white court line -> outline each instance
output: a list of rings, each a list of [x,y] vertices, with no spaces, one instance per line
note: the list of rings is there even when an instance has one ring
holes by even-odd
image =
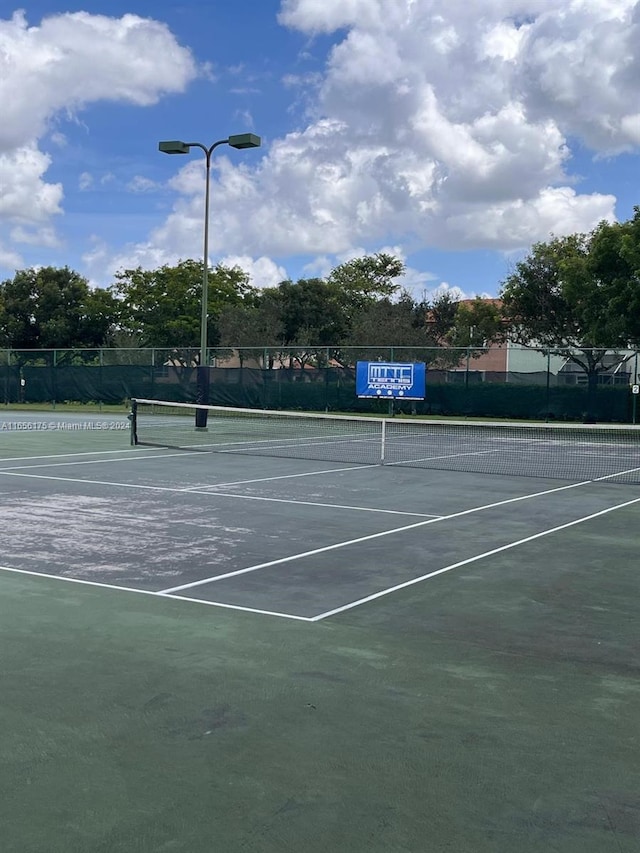
[[[436,514],[406,511],[401,511],[363,506],[345,505],[293,499],[276,498],[241,494],[211,491],[199,491],[189,490],[190,494],[204,494],[223,497],[236,498],[243,500],[263,501],[296,505],[309,506],[365,512],[372,512],[395,515],[438,519],[442,517]]]
[[[129,457],[114,458],[106,459],[82,460],[67,462],[46,463],[42,464],[4,467],[0,467],[0,473],[5,472],[10,472],[27,469],[28,470],[55,467],[65,467],[75,465],[105,464],[124,461],[128,462],[135,461],[144,461],[150,459],[161,459],[175,457],[184,457],[184,451],[174,453],[153,453],[147,456],[138,456],[133,460]],[[127,451],[108,451],[121,453]],[[49,457],[32,457],[34,458],[51,458]],[[31,457],[24,457],[26,459]]]
[[[285,563],[324,553],[368,541],[416,529],[427,525],[460,517],[509,504],[534,498],[590,484],[591,480],[559,487],[531,494],[508,499],[423,521],[401,527],[364,536],[326,546],[258,564],[241,569],[163,590],[159,594],[173,593],[178,591],[216,582]]]
[[[7,457],[4,461],[11,462],[43,459],[62,458],[84,456],[94,456],[118,453],[134,453],[149,452],[149,447],[133,447],[127,450],[123,449],[104,451],[89,451],[69,453],[19,457]],[[22,467],[29,467],[27,466],[19,466]]]
[[[479,451],[473,451],[443,455],[423,457],[416,459],[406,460],[402,460],[394,462],[389,462],[385,461],[385,467],[414,464],[418,462],[430,461],[444,459],[455,459],[468,456],[476,456],[485,455],[493,453],[505,453],[500,447],[495,449]]]
[[[316,622],[372,601],[397,591],[419,583],[425,580],[511,549],[543,537],[566,529],[612,512],[640,502],[640,497],[628,501],[538,533],[463,560],[421,576],[404,582],[370,595],[312,617],[311,621]]]
[[[629,474],[635,473],[640,471],[640,467],[636,467],[623,471],[618,472],[611,474],[605,475],[595,478],[594,478],[593,482],[598,482],[611,479],[617,477],[623,476]]]
[[[199,445],[185,445],[186,450],[190,447],[214,447],[216,452],[239,455],[244,453],[248,455],[254,447],[262,451],[285,450],[309,447],[332,447],[338,444],[373,444],[376,450],[381,447],[379,435],[372,435],[365,434],[361,437],[354,436],[308,437],[302,442],[300,438],[282,439],[267,439],[250,441],[246,440],[235,442],[225,442],[217,444]],[[276,441],[285,443],[272,444]]]
[[[187,492],[196,489],[210,489],[249,484],[312,476],[331,473],[341,473],[347,471],[362,470],[381,467],[377,464],[362,465],[322,470],[269,477],[248,479],[221,483],[209,484],[203,484],[196,486],[185,487],[182,491]]]
[[[207,484],[202,484],[195,486],[184,487],[178,490],[182,492],[196,492],[200,490],[221,488],[231,486],[312,476],[330,473],[339,473],[346,471],[362,470],[381,467],[377,464],[370,464],[346,467],[349,463],[345,463],[345,467],[277,476],[242,480],[223,483]],[[132,461],[128,456],[115,459],[81,460],[73,462],[63,462],[3,467],[0,466],[0,473],[7,472],[55,467],[65,467],[73,465],[103,464],[124,461]],[[184,450],[176,453],[153,453],[147,456],[138,456],[134,461],[153,459],[161,459],[185,456]],[[419,513],[407,513],[414,515],[422,515]],[[110,452],[124,452],[122,451],[106,451]],[[36,458],[50,458],[48,457],[32,457]]]
[[[168,598],[179,601],[185,601],[227,609],[277,617],[299,621],[310,622],[312,618],[285,613],[204,600],[182,596],[162,594],[153,591],[115,585],[105,583],[49,574],[12,567],[0,566],[0,572],[12,573],[93,587],[156,597]]]
[[[298,506],[306,506],[348,510],[356,511],[417,517],[426,517],[432,519],[437,519],[441,517],[432,514],[418,513],[399,511],[369,507],[342,505],[292,499],[244,495],[243,494],[191,489],[187,493],[183,488],[114,482],[79,478],[59,477],[0,469],[0,475],[11,477],[49,480],[57,482],[80,483],[86,485],[94,485],[175,493],[180,494],[203,495],[214,498],[229,498],[238,500],[261,501],[261,502],[290,504]]]

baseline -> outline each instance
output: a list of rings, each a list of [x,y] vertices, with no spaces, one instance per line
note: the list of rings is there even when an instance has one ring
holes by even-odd
[[[81,585],[121,592],[131,593],[155,597],[169,598],[178,601],[185,601],[232,610],[277,617],[296,621],[311,622],[311,618],[292,614],[218,602],[207,601],[183,596],[161,594],[155,591],[138,589],[134,587],[126,587],[100,582],[49,574],[0,565],[0,572],[11,573]]]

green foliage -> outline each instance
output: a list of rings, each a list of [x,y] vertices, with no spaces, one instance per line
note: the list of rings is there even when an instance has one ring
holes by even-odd
[[[101,289],[91,289],[86,279],[67,267],[62,268],[44,267],[36,270],[32,268],[18,271],[13,278],[0,283],[0,339],[2,344],[16,349],[94,347],[102,345],[117,316],[117,306],[111,294]]]
[[[267,295],[266,299],[273,299],[278,309],[282,330],[282,343],[286,346],[320,346],[331,345],[341,341],[345,332],[345,317],[333,286],[321,278],[300,279],[295,283],[291,281],[281,282],[275,290]]]
[[[120,325],[122,330],[139,337],[142,347],[198,347],[200,340],[200,328],[203,266],[201,261],[185,260],[174,266],[165,265],[156,270],[128,269],[117,272],[112,291],[121,304]],[[208,342],[211,347],[219,342],[218,318],[223,307],[240,303],[253,294],[246,273],[238,267],[230,268],[218,265],[208,273]]]
[[[482,349],[490,343],[499,339],[502,333],[502,318],[500,309],[493,300],[484,299],[477,297],[471,301],[457,303],[453,326],[448,335],[448,339],[452,346],[459,347],[474,348],[474,355],[479,355]]]
[[[459,304],[448,292],[444,292],[434,299],[434,301],[428,306],[428,313],[427,320],[434,340],[440,343],[450,343],[451,333],[454,328]]]
[[[328,284],[334,291],[347,323],[352,322],[358,313],[378,300],[391,297],[398,291],[399,285],[393,281],[403,275],[406,267],[400,259],[385,253],[378,253],[374,255],[356,258],[333,269],[328,278]]]
[[[503,284],[502,295],[504,316],[510,334],[515,340],[542,350],[548,349],[563,355],[580,366],[587,374],[589,393],[586,417],[589,421],[594,419],[598,374],[627,359],[629,355],[622,354],[612,360],[609,354],[610,348],[626,348],[634,337],[632,324],[621,313],[625,303],[640,299],[637,295],[637,281],[633,277],[635,224],[626,223],[625,229],[604,223],[590,235],[576,234],[536,244],[527,258],[519,263]]]
[[[628,333],[617,312],[610,309],[622,282],[613,275],[608,282],[602,272],[611,272],[617,259],[601,245],[598,254],[592,254],[592,248],[596,243],[596,235],[575,234],[535,245],[527,258],[519,263],[503,284],[501,295],[505,320],[509,334],[514,340],[541,350],[552,349],[581,365],[590,376],[604,369],[603,359],[610,347],[625,347],[629,341]]]
[[[334,268],[329,277],[330,282],[337,285],[340,289],[372,298],[390,296],[398,289],[398,285],[394,283],[394,279],[399,277],[405,272],[405,266],[400,259],[385,253],[378,253],[374,255],[368,255],[353,259]]]
[[[422,314],[409,293],[403,293],[400,299],[393,303],[388,297],[373,302],[358,313],[354,319],[349,337],[347,342],[349,346],[402,346],[406,347],[421,346],[430,346],[432,342]]]
[[[621,223],[602,223],[590,234],[575,234],[536,244],[501,285],[501,309],[494,300],[457,301],[448,293],[418,303],[397,284],[406,269],[400,259],[385,253],[366,255],[336,266],[327,277],[290,280],[260,291],[252,287],[244,270],[219,265],[209,271],[208,344],[242,350],[260,362],[267,347],[271,348],[267,366],[278,360],[283,364],[321,366],[336,360],[346,365],[355,359],[346,347],[356,347],[360,357],[376,358],[376,347],[392,348],[397,356],[424,358],[433,366],[450,367],[482,352],[486,343],[507,337],[538,350],[561,353],[581,366],[594,384],[597,373],[612,367],[611,349],[640,345],[640,207],[631,220]],[[165,349],[169,360],[190,369],[199,350],[203,262],[188,260],[153,270],[129,269],[119,271],[110,289],[91,288],[82,276],[66,267],[21,270],[0,285],[0,347],[19,349],[89,349],[107,345]]]
[[[606,311],[608,328],[617,340],[624,340],[635,346],[640,345],[640,207],[635,207],[633,218],[627,222],[614,224],[603,222],[593,233],[590,245],[589,260],[590,273],[599,281],[603,297],[602,310]]]
[[[242,304],[224,306],[221,310],[218,322],[220,334],[220,343],[222,347],[227,347],[238,351],[241,365],[247,357],[261,361],[266,347],[276,347],[281,344],[283,335],[282,321],[276,301],[271,297],[268,290],[260,297],[255,299],[252,303],[246,302]]]

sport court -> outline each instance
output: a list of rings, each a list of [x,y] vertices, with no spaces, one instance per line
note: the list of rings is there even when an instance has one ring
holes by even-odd
[[[112,428],[7,430],[0,432],[3,523],[0,585],[10,662],[9,717],[25,728],[21,749],[2,766],[18,768],[32,748],[32,783],[43,786],[39,820],[11,821],[14,850],[470,850],[637,850],[639,804],[632,780],[637,759],[637,540],[640,468],[637,435],[632,430],[550,431],[542,435],[441,430],[418,438],[410,425],[390,426],[381,466],[376,423],[278,417],[267,428],[255,412],[238,424],[211,413],[207,434],[193,431],[191,410],[152,411],[137,419],[138,439],[151,444],[130,447],[125,415],[94,417]],[[65,836],[53,841],[56,822],[79,782],[68,766],[111,766],[114,753],[131,800],[105,782],[87,822],[67,816]],[[100,711],[81,742],[56,753],[76,713],[81,730],[94,718],[99,695]],[[6,413],[4,421],[79,422],[81,416]],[[51,761],[40,762],[24,713],[46,734]],[[33,660],[56,679],[29,681]],[[162,774],[167,748],[174,759]]]

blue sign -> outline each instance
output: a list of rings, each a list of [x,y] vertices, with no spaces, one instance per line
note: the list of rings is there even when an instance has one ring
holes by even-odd
[[[405,363],[383,362],[357,362],[356,371],[356,393],[359,398],[379,398],[421,400],[425,400],[426,367],[425,363]]]

